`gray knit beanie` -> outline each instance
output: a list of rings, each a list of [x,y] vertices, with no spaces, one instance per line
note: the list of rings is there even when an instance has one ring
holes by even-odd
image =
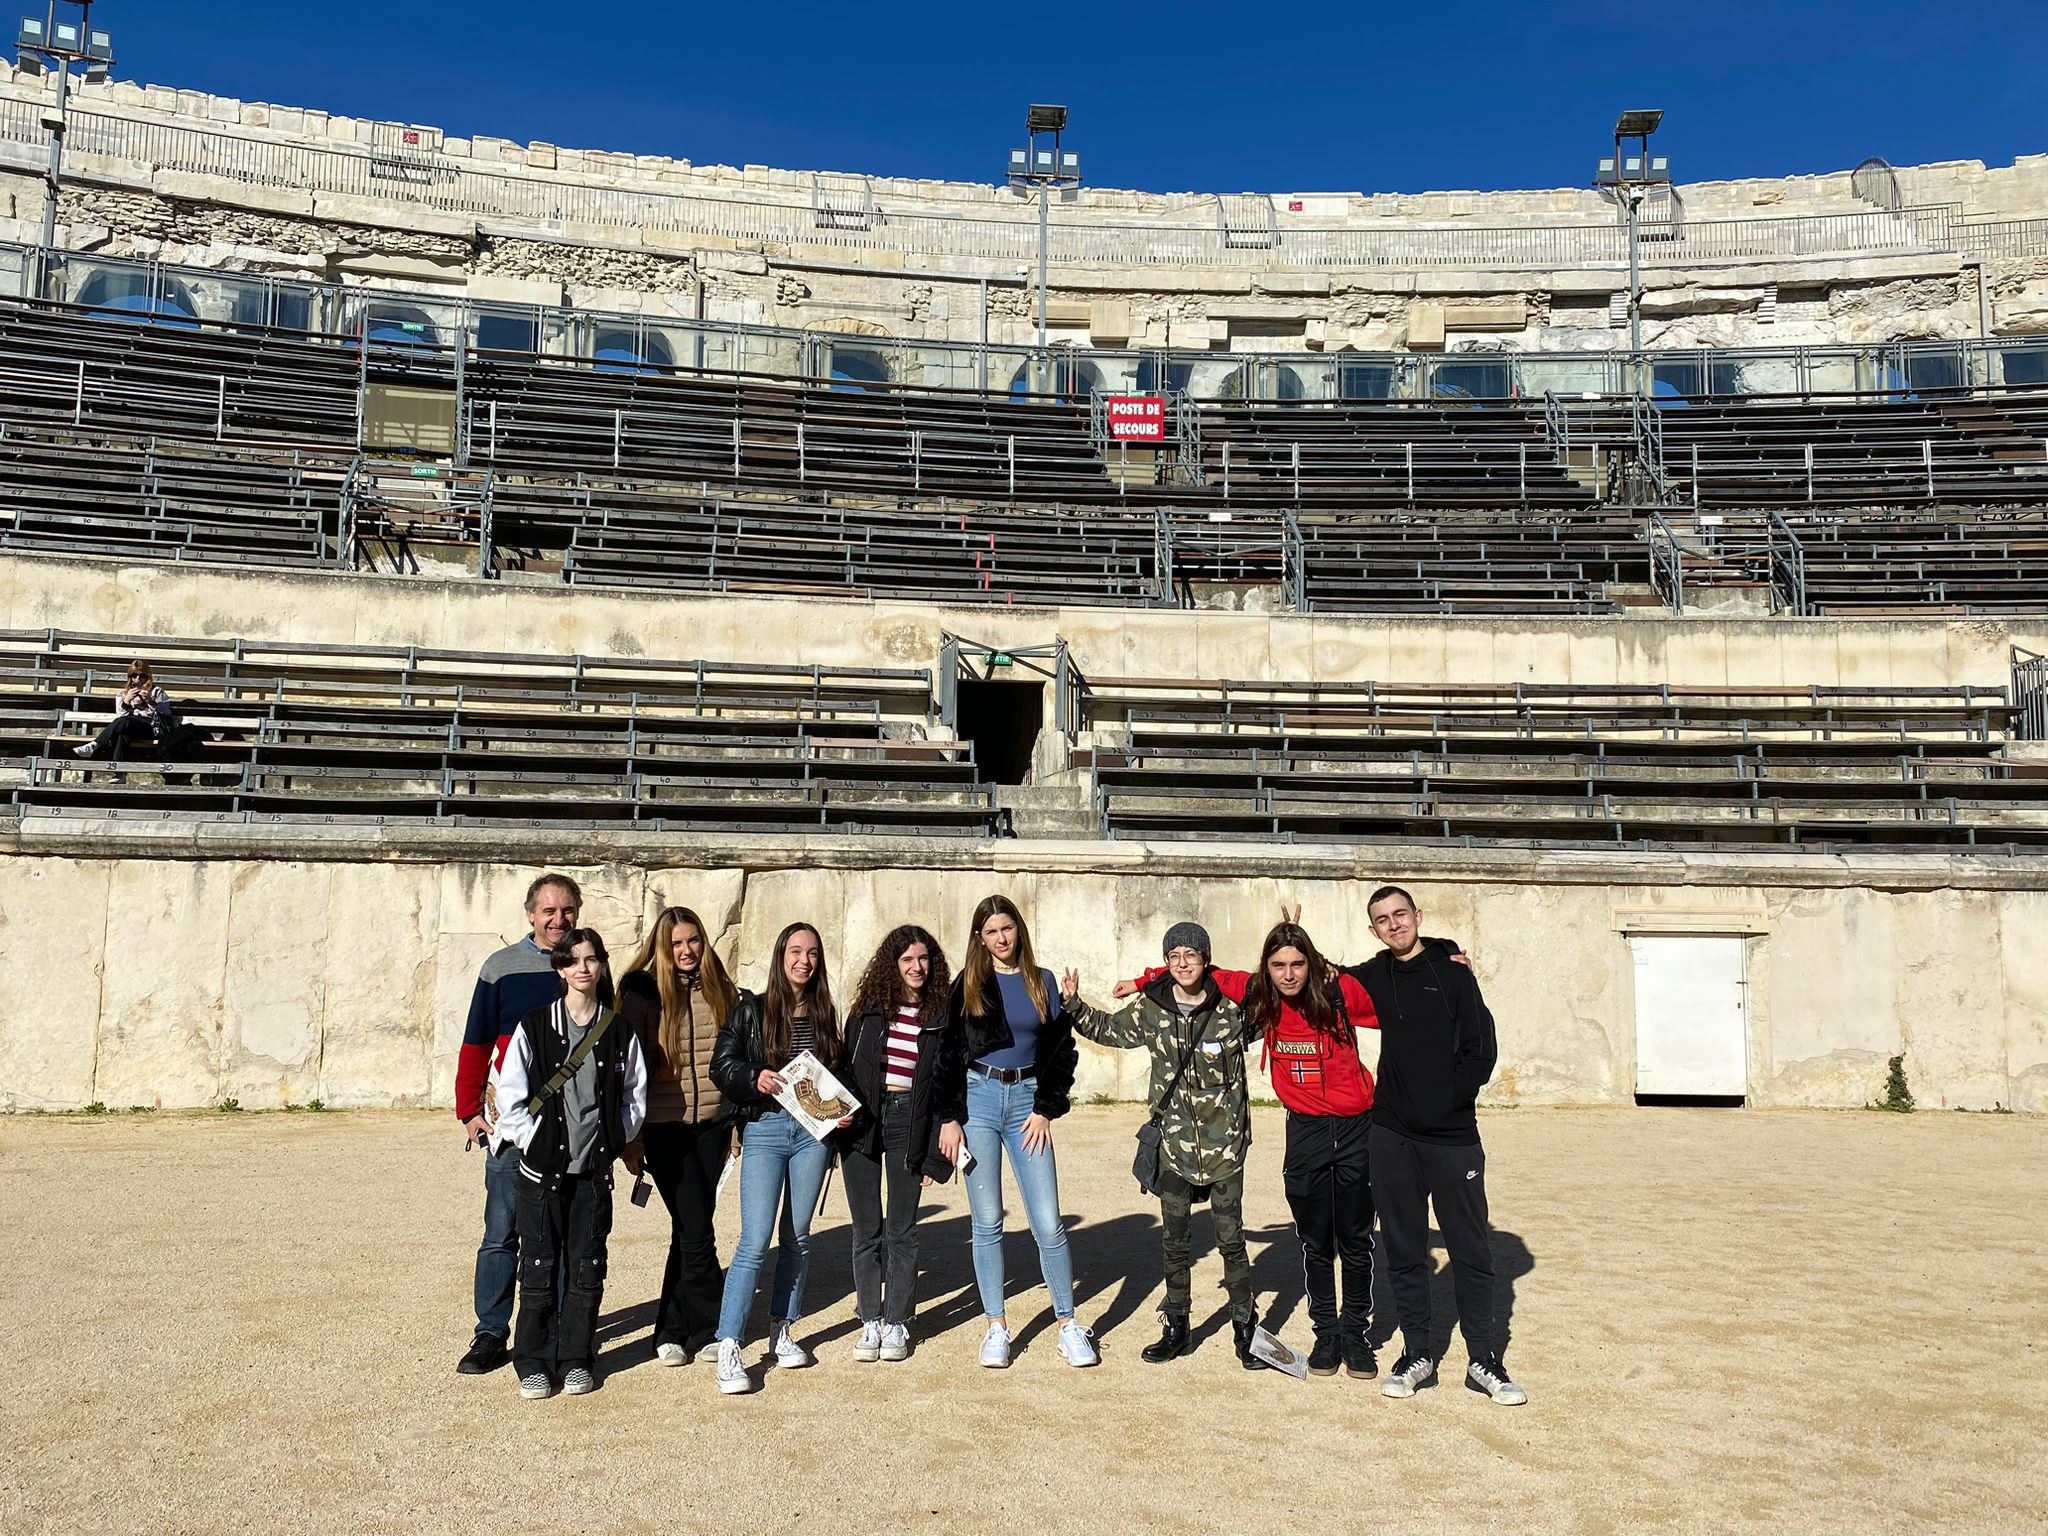
[[[1170,955],[1175,949],[1184,947],[1198,952],[1206,962],[1211,956],[1211,941],[1208,931],[1200,924],[1190,921],[1174,923],[1166,932],[1163,943],[1163,955]]]

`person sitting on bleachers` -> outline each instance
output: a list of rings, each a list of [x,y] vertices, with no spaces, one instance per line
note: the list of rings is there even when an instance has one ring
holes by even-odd
[[[177,723],[170,698],[155,681],[148,661],[138,658],[130,663],[126,686],[118,697],[114,718],[90,741],[73,749],[80,758],[123,760],[131,743],[147,738],[161,752]]]

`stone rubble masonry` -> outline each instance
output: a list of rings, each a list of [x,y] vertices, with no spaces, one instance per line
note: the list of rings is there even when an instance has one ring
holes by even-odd
[[[843,974],[898,920],[920,919],[958,954],[966,913],[993,888],[1009,892],[1029,913],[1046,963],[1080,968],[1091,997],[1151,960],[1164,925],[1193,914],[1210,926],[1221,957],[1247,964],[1283,902],[1301,901],[1318,940],[1347,960],[1371,949],[1363,899],[1386,878],[1410,885],[1436,931],[1470,946],[1502,1031],[1493,1102],[1627,1103],[1634,1087],[1632,932],[1732,932],[1749,938],[1750,1101],[1760,1104],[1859,1106],[1879,1093],[1888,1057],[1904,1051],[1915,1094],[1928,1106],[2048,1108],[2048,858],[1695,850],[1638,852],[928,839],[714,838],[640,832],[99,823],[32,815],[0,842],[0,1109],[305,1103],[446,1106],[468,991],[482,956],[517,933],[519,896],[535,867],[567,864],[587,888],[589,919],[621,950],[668,901],[695,905],[745,984],[759,983],[773,933],[797,916],[818,923]],[[2048,651],[2048,621],[1323,618],[1276,614],[1030,608],[994,610],[771,597],[665,595],[383,576],[295,575],[0,554],[0,626],[572,654],[936,667],[942,628],[1008,648],[1064,637],[1082,674],[1345,680],[1911,686],[2006,683],[2010,645]],[[1080,1093],[1140,1096],[1143,1063],[1086,1046]]]
[[[487,276],[561,285],[566,304],[677,316],[680,293],[708,320],[827,329],[858,315],[898,338],[970,342],[982,339],[981,285],[987,285],[989,339],[1008,346],[1036,340],[1035,302],[1010,264],[850,246],[735,252],[721,236],[563,224],[518,228],[411,204],[270,187],[108,159],[72,150],[59,238],[75,248],[205,266],[425,287],[459,297]],[[1097,262],[1058,267],[1050,279],[1059,340],[1082,344],[1211,348],[1234,353],[1461,348],[1478,343],[1524,350],[1620,350],[1627,336],[1604,322],[1603,305],[1627,280],[1620,269],[1303,271]],[[1975,336],[1975,276],[1953,255],[1835,255],[1662,268],[1653,249],[1645,273],[1645,342],[1652,347],[1814,345]],[[761,200],[809,212],[810,173],[443,136],[421,127],[421,140],[449,162],[550,180]],[[1354,229],[1580,223],[1612,218],[1612,205],[1587,188],[1530,191],[1301,195],[1303,214],[1281,213],[1282,228]],[[77,89],[80,106],[131,118],[270,142],[367,149],[396,126],[121,81]],[[2010,218],[2048,215],[2048,156],[2023,156],[2001,169],[1970,160],[1899,169],[1908,203],[1958,203],[1967,214]],[[1679,189],[1689,219],[1873,212],[1852,194],[1847,174],[1692,184]],[[1987,258],[1993,333],[2007,336],[2048,335],[2048,258]],[[1028,205],[1000,187],[883,178],[871,184],[882,206],[1028,222]],[[1058,214],[1064,222],[1214,221],[1213,196],[1085,189]],[[0,238],[36,238],[40,215],[40,146],[0,144]],[[0,63],[0,99],[41,100],[45,87]],[[1760,303],[1772,288],[1813,296],[1782,298],[1772,323]],[[1556,316],[1556,296],[1588,299]],[[718,266],[721,255],[759,264]]]

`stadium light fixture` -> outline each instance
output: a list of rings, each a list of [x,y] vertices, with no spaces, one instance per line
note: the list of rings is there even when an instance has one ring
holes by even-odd
[[[1640,212],[1648,187],[1671,182],[1668,157],[1648,153],[1648,141],[1661,125],[1662,109],[1637,109],[1620,112],[1615,124],[1613,153],[1598,160],[1594,181],[1595,188],[1613,191],[1626,213],[1630,269],[1629,308],[1631,357],[1639,364],[1641,345]],[[1634,153],[1625,152],[1624,143],[1634,140]]]
[[[1081,185],[1079,154],[1063,149],[1060,139],[1068,123],[1068,109],[1062,104],[1030,104],[1026,116],[1027,146],[1009,151],[1007,183],[1021,193],[1038,192],[1040,221],[1039,243],[1037,343],[1041,368],[1045,365],[1047,348],[1047,297],[1049,254],[1049,200],[1052,189],[1068,190]]]
[[[34,76],[50,70],[56,74],[55,106],[43,116],[52,134],[42,232],[43,282],[47,284],[59,196],[66,113],[72,65],[83,64],[86,81],[99,84],[109,77],[114,60],[111,33],[89,24],[93,0],[50,0],[43,18],[22,17],[17,38],[21,70]]]

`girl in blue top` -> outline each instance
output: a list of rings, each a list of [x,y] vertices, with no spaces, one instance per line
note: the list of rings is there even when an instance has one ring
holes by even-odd
[[[1090,1366],[1099,1362],[1089,1332],[1074,1315],[1072,1267],[1059,1201],[1050,1122],[1067,1112],[1078,1058],[1069,1011],[1063,1006],[1054,974],[1037,963],[1022,915],[1008,898],[992,894],[975,909],[962,973],[950,991],[946,1079],[934,1114],[949,1124],[941,1131],[941,1152],[957,1161],[962,1139],[975,1162],[966,1174],[976,1279],[988,1325],[980,1356],[983,1366],[1007,1367],[1011,1340],[1004,1305],[1002,1163],[1008,1155],[1024,1203],[1059,1326],[1058,1345],[1069,1365]]]

